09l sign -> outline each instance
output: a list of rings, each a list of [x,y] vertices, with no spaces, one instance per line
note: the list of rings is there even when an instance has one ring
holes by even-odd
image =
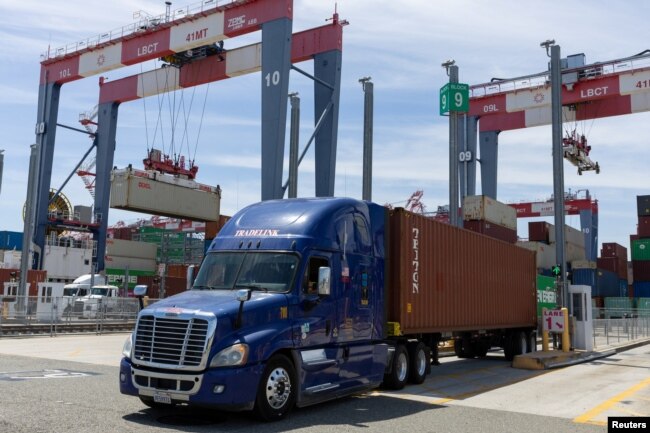
[[[468,84],[458,83],[446,83],[440,90],[440,115],[443,115],[449,112],[456,112],[463,113],[469,111],[469,88]]]

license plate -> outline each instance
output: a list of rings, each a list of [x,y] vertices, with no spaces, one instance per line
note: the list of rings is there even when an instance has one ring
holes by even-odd
[[[156,392],[155,394],[154,392],[153,398],[154,402],[159,403],[167,404],[171,404],[171,397],[169,394],[165,393]]]

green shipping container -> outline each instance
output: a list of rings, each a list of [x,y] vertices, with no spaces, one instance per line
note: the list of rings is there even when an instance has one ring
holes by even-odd
[[[642,317],[650,317],[650,298],[638,298],[636,299],[637,305],[637,311],[639,316]]]
[[[537,314],[541,317],[543,308],[552,309],[557,307],[557,297],[555,287],[555,278],[541,275],[537,275]]]
[[[116,284],[124,281],[126,272],[122,269],[115,269],[107,268],[105,272],[109,284]],[[128,289],[132,291],[137,283],[137,276],[154,276],[155,272],[139,270],[129,270]],[[123,285],[119,285],[120,289],[122,289]]]
[[[608,297],[604,299],[604,306],[605,310],[606,318],[620,318],[626,316],[624,315],[630,316],[632,315],[634,307],[633,299],[626,297]]]
[[[650,239],[640,239],[632,241],[632,252],[631,254],[632,260],[650,260]]]

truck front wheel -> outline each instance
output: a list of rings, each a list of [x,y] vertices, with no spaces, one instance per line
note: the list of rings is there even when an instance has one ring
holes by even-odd
[[[275,355],[269,361],[264,371],[259,385],[254,409],[258,417],[265,421],[273,421],[282,419],[290,412],[295,403],[297,382],[294,367],[287,357],[280,355]]]
[[[388,389],[397,390],[403,389],[409,376],[409,365],[410,365],[408,353],[404,345],[399,343],[395,348],[395,352],[392,359],[391,369],[390,373],[384,375],[384,384]]]

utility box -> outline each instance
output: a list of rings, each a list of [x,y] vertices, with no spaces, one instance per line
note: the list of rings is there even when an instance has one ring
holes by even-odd
[[[74,212],[75,220],[84,223],[92,223],[92,206],[74,205]]]
[[[571,306],[571,311],[575,320],[575,324],[573,336],[573,347],[579,350],[593,351],[593,321],[591,299],[591,287],[586,285],[569,285],[569,295]]]

